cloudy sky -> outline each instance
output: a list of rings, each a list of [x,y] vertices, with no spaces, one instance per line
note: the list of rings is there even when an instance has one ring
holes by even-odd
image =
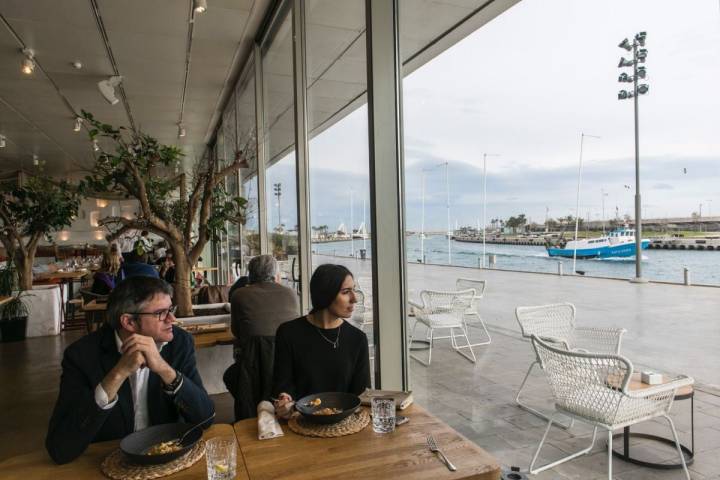
[[[446,224],[445,167],[434,167],[448,161],[451,224],[475,225],[482,213],[482,153],[497,154],[488,157],[487,219],[523,213],[541,223],[548,208],[550,217],[574,214],[581,132],[602,138],[585,138],[580,214],[583,218],[600,219],[604,190],[605,218],[632,213],[634,189],[634,146],[632,101],[618,101],[618,60],[626,52],[616,46],[625,37],[647,30],[649,94],[640,98],[641,178],[645,217],[688,216],[693,212],[720,214],[720,5],[718,0],[694,0],[681,3],[667,0],[524,0],[406,78],[403,85],[407,222],[408,229],[420,229],[422,171],[426,168],[426,229],[443,230]],[[367,110],[363,107],[310,141],[312,225],[350,223],[350,190],[354,198],[354,224],[357,228],[363,216],[362,199],[368,195],[367,158]],[[269,169],[268,182],[283,181],[282,217],[285,224],[294,226],[292,164],[286,160]],[[273,203],[271,224],[277,224],[277,209]]]

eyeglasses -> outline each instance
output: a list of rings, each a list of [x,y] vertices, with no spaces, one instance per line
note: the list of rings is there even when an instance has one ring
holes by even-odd
[[[141,315],[154,315],[159,323],[166,320],[169,314],[174,314],[178,306],[174,305],[170,307],[170,308],[154,312],[134,312],[131,314],[136,316]]]

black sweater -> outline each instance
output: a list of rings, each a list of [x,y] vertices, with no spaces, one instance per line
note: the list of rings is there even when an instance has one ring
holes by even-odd
[[[305,316],[279,325],[276,335],[273,383],[273,394],[276,398],[282,392],[289,393],[295,401],[307,395],[325,392],[347,392],[360,395],[370,384],[369,356],[368,341],[364,332],[344,321],[337,329],[320,329],[311,324]],[[331,344],[338,336],[338,332],[340,337],[336,348]]]

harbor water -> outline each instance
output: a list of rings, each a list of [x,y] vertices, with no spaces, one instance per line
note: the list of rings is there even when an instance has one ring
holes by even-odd
[[[643,250],[642,255],[643,277],[650,280],[677,283],[684,283],[684,268],[689,268],[691,283],[699,285],[720,285],[720,251],[658,250]],[[544,247],[536,246],[506,245],[486,244],[486,267],[489,261],[488,255],[495,255],[496,261],[494,268],[506,270],[552,273],[558,273],[558,262],[562,263],[564,274],[571,274],[573,260],[548,256]],[[450,241],[443,235],[427,235],[424,242],[425,257],[428,264],[480,267],[482,260],[482,244]],[[635,277],[635,257],[628,258],[576,260],[576,269],[588,276],[628,279]],[[352,255],[353,249],[356,256],[360,256],[360,249],[365,248],[368,259],[371,255],[370,241],[356,239],[352,242],[346,241],[312,244],[314,253],[347,257]],[[421,258],[421,243],[418,235],[406,236],[406,255],[409,262],[419,263]]]

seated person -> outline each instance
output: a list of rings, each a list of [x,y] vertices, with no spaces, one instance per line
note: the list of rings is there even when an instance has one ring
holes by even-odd
[[[119,256],[114,256],[109,252],[103,252],[103,258],[100,268],[93,276],[93,283],[91,287],[91,292],[101,295],[108,295],[115,287],[119,280],[117,276],[120,269],[120,265]]]
[[[158,261],[159,269],[159,276],[163,279],[169,283],[174,283],[175,275],[175,265],[173,259],[173,255],[171,251],[167,251],[164,257]]]
[[[46,446],[51,458],[58,464],[67,463],[81,455],[92,442],[115,440],[153,425],[182,421],[194,424],[210,418],[214,411],[214,405],[204,388],[196,367],[193,340],[190,334],[173,325],[172,287],[162,280],[148,277],[134,277],[121,282],[110,295],[107,310],[107,323],[97,331],[79,339],[64,351],[59,395],[49,423]]]
[[[249,285],[250,284],[248,276],[241,276],[236,280],[230,288],[228,293],[228,297],[231,299],[234,292],[236,290],[239,288],[243,288]]]
[[[132,251],[127,255],[126,259],[121,268],[122,275],[126,278],[137,276],[147,276],[159,278],[159,274],[157,269],[154,266],[147,263],[147,255],[141,255],[136,251]]]
[[[224,376],[228,389],[235,399],[235,421],[256,416],[257,404],[271,395],[273,368],[273,353],[275,342],[275,332],[280,325],[298,316],[300,310],[297,295],[293,290],[279,284],[279,276],[276,260],[270,255],[260,255],[253,258],[248,267],[250,285],[234,290],[231,298],[231,328],[235,338],[235,364],[230,367]]]
[[[310,290],[313,307],[309,314],[281,325],[276,332],[273,385],[272,394],[276,397],[275,406],[277,414],[282,417],[287,416],[292,412],[293,401],[311,394],[323,392],[347,392],[359,395],[370,386],[369,354],[368,343],[365,333],[344,320],[352,316],[356,300],[354,277],[348,269],[341,265],[325,264],[317,268],[311,278]]]

